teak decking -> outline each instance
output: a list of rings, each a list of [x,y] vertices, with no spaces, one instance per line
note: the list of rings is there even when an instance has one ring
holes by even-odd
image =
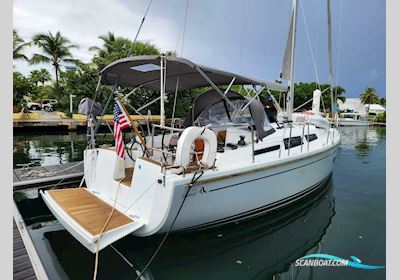
[[[94,236],[99,235],[109,216],[112,210],[112,207],[95,196],[84,188],[74,188],[72,189],[49,190],[48,193],[59,206],[76,222]],[[113,214],[104,232],[106,232],[115,228],[135,222],[134,221],[122,213],[115,209]]]
[[[125,176],[126,174],[125,179],[124,177],[122,181],[120,181],[120,184],[122,184],[127,187],[130,187],[131,185],[132,180],[133,176],[134,169],[133,167],[131,168],[125,168]],[[118,181],[120,180],[115,180]]]

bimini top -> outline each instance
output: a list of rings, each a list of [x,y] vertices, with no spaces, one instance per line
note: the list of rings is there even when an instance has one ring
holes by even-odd
[[[175,91],[178,83],[178,90],[186,90],[210,85],[199,71],[199,69],[205,73],[210,80],[217,86],[230,84],[233,78],[235,77],[233,84],[238,85],[264,85],[273,90],[284,91],[288,90],[287,86],[278,83],[261,81],[253,79],[227,72],[210,68],[205,66],[197,65],[187,59],[178,57],[165,56],[166,66],[166,73],[165,90],[167,93]],[[140,86],[143,88],[158,91],[160,90],[160,66],[161,56],[137,56],[120,59],[106,66],[101,72],[101,83],[107,85],[112,85],[116,84],[122,86],[136,87]],[[178,76],[180,80],[177,82]]]

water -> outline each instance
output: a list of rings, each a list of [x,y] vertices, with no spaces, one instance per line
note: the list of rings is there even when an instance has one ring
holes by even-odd
[[[305,255],[319,252],[349,259],[354,255],[365,264],[374,265],[385,265],[385,174],[386,130],[382,128],[361,128],[342,128],[343,140],[336,159],[333,174],[324,190],[286,208],[253,220],[202,231],[171,234],[145,275],[145,279],[363,279],[385,279],[385,269],[375,270],[365,270],[348,267],[294,267],[295,260]],[[18,205],[22,214],[26,221],[35,245],[51,279],[90,279],[93,273],[94,256],[70,236],[53,217],[40,198],[24,199],[24,195],[19,194],[14,197],[19,199]],[[14,164],[25,162],[37,161],[41,164],[55,164],[73,160],[80,160],[86,136],[77,134],[67,135],[22,135],[14,137]],[[124,255],[134,267],[125,262],[111,246],[100,252],[98,279],[136,279],[135,271],[142,269],[160,242],[162,236],[142,238],[128,236],[114,244],[115,249]],[[36,197],[30,193],[29,197]]]
[[[37,133],[22,133],[14,134],[13,145],[13,164],[14,168],[18,168],[17,164],[33,163],[36,165],[44,166],[60,164],[70,162],[79,161],[83,159],[83,151],[86,146],[86,135],[83,133],[65,133],[65,134],[57,132],[50,134],[48,132],[45,134],[39,132]],[[114,144],[113,136],[110,134],[102,134],[100,133],[97,139],[99,144]]]

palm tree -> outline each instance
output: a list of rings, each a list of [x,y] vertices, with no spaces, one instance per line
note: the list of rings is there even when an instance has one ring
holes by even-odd
[[[41,33],[34,36],[33,39],[34,44],[41,48],[43,54],[34,54],[30,61],[32,65],[33,64],[46,63],[51,63],[54,67],[55,70],[56,88],[58,91],[58,85],[60,69],[61,62],[75,62],[72,56],[71,52],[71,48],[77,48],[77,45],[70,44],[70,42],[67,38],[62,36],[59,31],[58,31],[54,37],[50,30],[48,34]]]
[[[13,59],[16,60],[22,60],[29,61],[28,57],[22,53],[24,48],[30,45],[30,42],[26,42],[20,37],[15,29],[13,31]]]
[[[32,82],[36,84],[36,87],[40,81],[43,87],[44,85],[44,83],[51,80],[51,76],[47,69],[41,68],[43,69],[37,70],[35,70],[31,71],[30,78]]]
[[[373,87],[368,86],[360,95],[360,99],[363,104],[365,105],[369,104],[368,105],[367,113],[369,114],[370,106],[370,104],[373,104],[379,102],[379,98],[377,94],[376,89]]]
[[[99,57],[103,57],[108,53],[112,52],[114,50],[114,46],[113,46],[116,40],[116,38],[113,32],[109,31],[108,32],[108,33],[104,35],[99,35],[101,36],[97,37],[103,41],[103,45],[101,49],[97,46],[93,46],[89,48],[89,51],[96,51]]]
[[[118,59],[127,57],[132,46],[132,41],[127,38],[116,36],[115,37],[114,33],[109,31],[108,33],[98,37],[103,41],[103,45],[101,47],[95,46],[89,48],[89,51],[94,51],[97,53],[93,59],[94,64],[96,64],[99,69],[103,69],[107,65],[112,62]],[[131,54],[132,56],[139,55],[156,55],[160,53],[156,46],[148,42],[143,42],[137,41],[134,46]],[[173,54],[173,52],[168,52],[167,55]]]

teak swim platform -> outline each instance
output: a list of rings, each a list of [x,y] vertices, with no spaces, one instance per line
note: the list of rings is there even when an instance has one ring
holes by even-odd
[[[95,196],[84,188],[74,188],[70,189],[49,190],[48,193],[69,216],[82,227],[94,236],[99,235],[108,218],[112,211],[112,207]],[[115,209],[111,219],[104,231],[106,232],[130,223],[133,223],[134,221],[122,213]]]

